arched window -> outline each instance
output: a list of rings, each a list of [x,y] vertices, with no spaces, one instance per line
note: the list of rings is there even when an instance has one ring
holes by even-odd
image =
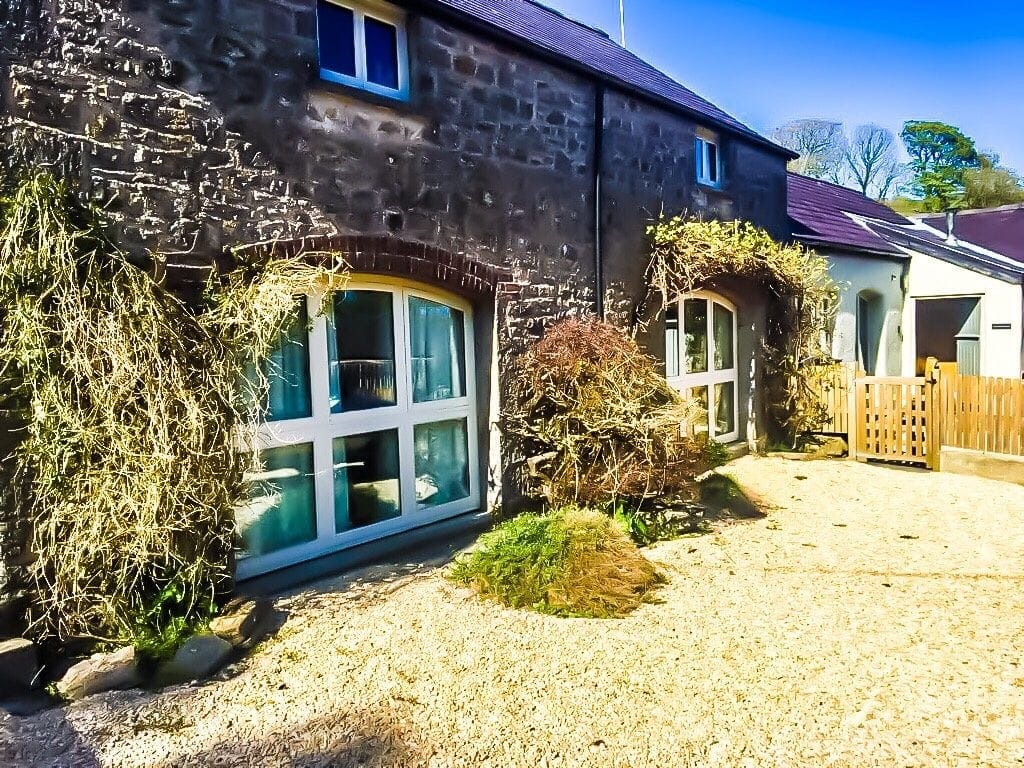
[[[670,385],[699,403],[706,417],[699,418],[694,428],[723,442],[738,440],[738,381],[736,317],[736,307],[720,296],[705,292],[696,292],[684,296],[667,310],[666,319],[666,374]]]
[[[396,279],[352,279],[343,291],[334,294],[325,313],[319,312],[324,295],[315,291],[298,300],[295,319],[267,366],[271,381],[268,421],[257,430],[262,470],[250,476],[250,500],[235,513],[241,541],[238,576],[244,578],[403,530],[474,510],[480,503],[474,386],[472,316],[470,305],[453,296]]]

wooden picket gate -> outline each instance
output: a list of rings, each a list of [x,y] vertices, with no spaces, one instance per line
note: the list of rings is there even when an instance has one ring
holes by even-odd
[[[835,365],[817,370],[819,398],[825,409],[825,418],[817,432],[846,435],[850,456],[862,461],[875,460],[923,465],[938,470],[942,440],[942,411],[937,368],[929,365],[927,377],[882,377],[866,376],[863,370],[853,365]]]
[[[863,377],[855,379],[854,406],[851,410],[854,416],[849,439],[851,456],[863,461],[876,460],[905,463],[922,464],[932,469],[938,469],[941,444],[941,406],[937,378],[933,375],[926,377]]]

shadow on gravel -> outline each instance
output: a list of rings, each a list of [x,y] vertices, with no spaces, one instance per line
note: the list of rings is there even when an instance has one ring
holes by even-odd
[[[7,768],[100,768],[100,763],[90,746],[84,741],[66,717],[67,708],[59,707],[27,717],[9,717],[0,713],[0,766]]]
[[[398,713],[386,709],[378,712],[333,713],[297,726],[279,727],[263,739],[247,741],[229,737],[199,752],[178,754],[162,763],[154,764],[155,768],[205,768],[209,766],[239,766],[286,765],[295,768],[389,768],[396,766],[408,768],[426,764],[429,753],[425,756],[410,748],[408,730],[396,721]]]
[[[756,520],[765,518],[767,514],[758,503],[749,497],[734,480],[727,476],[714,472],[700,482],[700,503],[706,507],[706,520]]]

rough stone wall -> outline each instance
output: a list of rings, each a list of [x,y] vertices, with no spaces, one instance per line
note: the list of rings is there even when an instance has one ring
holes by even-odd
[[[610,90],[605,105],[604,193],[602,197],[604,263],[609,308],[625,321],[646,289],[644,274],[647,266],[645,231],[660,216],[690,215],[708,219],[748,219],[780,239],[788,236],[785,160],[747,141],[719,132],[722,174],[721,188],[707,187],[696,183],[695,139],[699,123],[662,108]],[[663,354],[655,338],[650,346],[655,354]],[[713,131],[714,125],[702,125]]]
[[[179,284],[197,283],[226,247],[314,235],[386,235],[463,254],[510,270],[522,289],[498,296],[497,345],[504,357],[556,319],[591,310],[595,298],[593,185],[596,86],[588,77],[442,19],[409,12],[410,100],[388,101],[318,80],[315,0],[0,0],[0,134],[5,144],[1,165],[9,172],[44,163],[74,183],[84,197],[105,205],[121,243],[142,263],[153,262]],[[746,217],[781,234],[785,219],[784,159],[738,139],[724,142],[727,182],[722,194],[698,190],[694,182],[692,121],[609,89],[606,99],[604,227],[605,269],[613,317],[626,322],[643,290],[644,228],[661,210]],[[4,522],[0,519],[0,543],[6,556],[21,549],[3,541]],[[12,591],[0,569],[0,594]],[[489,327],[478,341],[492,344]],[[481,319],[495,310],[482,306]]]

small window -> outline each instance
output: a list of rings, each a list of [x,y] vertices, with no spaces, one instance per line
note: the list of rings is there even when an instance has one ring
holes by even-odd
[[[696,139],[696,161],[697,181],[702,184],[715,187],[720,186],[721,170],[720,152],[717,139],[707,135],[699,135]]]
[[[376,94],[404,99],[408,92],[408,72],[404,13],[388,4],[372,2],[317,0],[317,22],[320,75],[322,79],[350,86]]]

